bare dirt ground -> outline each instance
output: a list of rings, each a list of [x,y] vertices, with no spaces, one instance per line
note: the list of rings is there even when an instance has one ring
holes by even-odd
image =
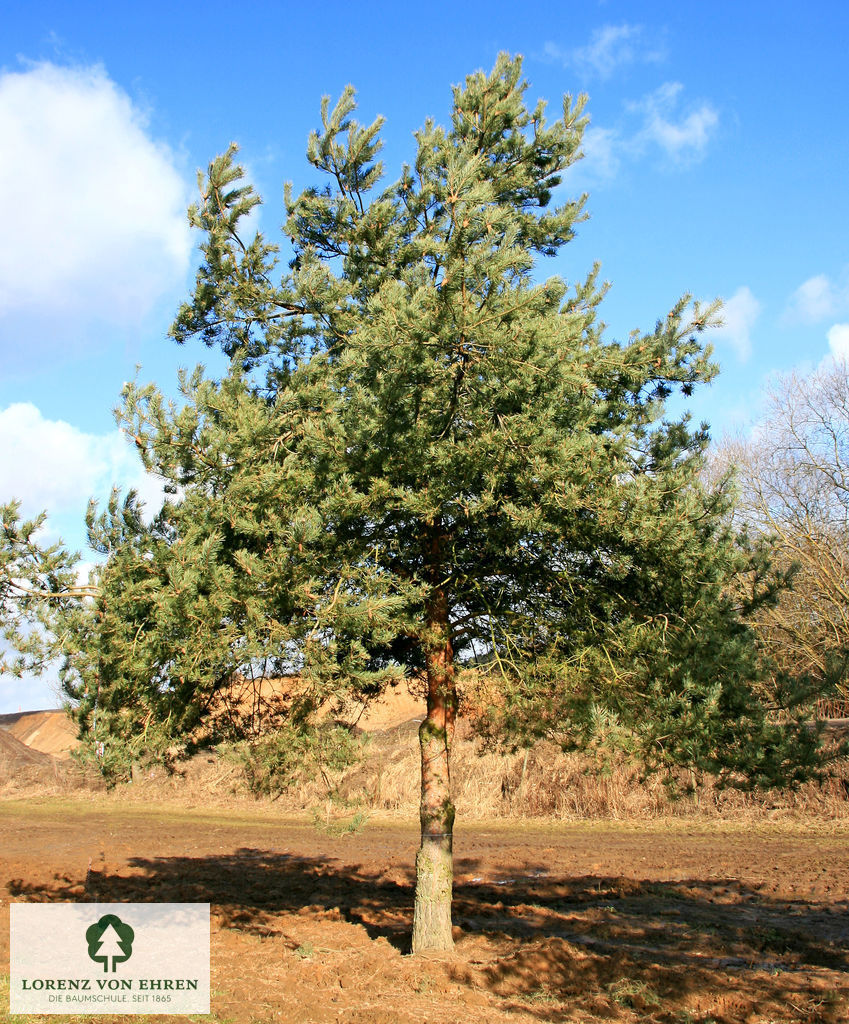
[[[0,802],[0,955],[7,964],[9,901],[209,901],[212,905],[212,1021],[382,1024],[480,1022],[657,1022],[661,1024],[849,1021],[849,829],[845,824],[811,825],[671,822],[572,824],[510,822],[459,824],[456,836],[455,953],[443,957],[408,956],[416,837],[414,823],[371,819],[357,835],[328,836],[308,822],[274,817],[268,807],[182,810],[172,807],[123,807],[111,797]]]

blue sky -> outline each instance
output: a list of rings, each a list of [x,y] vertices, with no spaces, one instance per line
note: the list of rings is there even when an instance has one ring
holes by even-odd
[[[489,69],[500,50],[524,54],[531,99],[545,96],[555,117],[563,92],[589,93],[586,159],[568,175],[562,193],[589,191],[589,218],[576,239],[543,271],[578,280],[597,259],[612,288],[602,310],[612,338],[653,325],[683,293],[725,300],[727,326],[711,337],[722,372],[691,404],[694,415],[711,423],[714,435],[749,429],[757,417],[763,385],[774,372],[812,369],[832,353],[849,355],[849,132],[847,128],[849,5],[840,2],[660,3],[488,3],[401,5],[252,3],[105,4],[12,2],[6,4],[0,48],[0,189],[4,207],[0,260],[0,500],[20,498],[27,513],[49,510],[50,532],[83,549],[82,517],[89,496],[105,497],[112,483],[137,486],[154,501],[156,482],[146,481],[112,417],[122,383],[136,374],[171,391],[178,366],[212,361],[206,349],[179,349],[164,336],[179,302],[189,292],[195,255],[185,216],[199,169],[234,139],[265,201],[259,224],[270,235],[282,219],[282,185],[311,181],[303,151],[324,93],[336,97],[349,81],[358,89],[361,120],[386,115],[384,158],[391,178],[413,153],[412,133],[428,115],[447,121],[451,87],[477,68]],[[0,711],[55,704],[49,682],[0,680]]]

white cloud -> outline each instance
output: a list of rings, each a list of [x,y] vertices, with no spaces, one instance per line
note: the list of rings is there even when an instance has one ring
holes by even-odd
[[[682,112],[678,104],[684,87],[679,83],[667,83],[641,100],[625,103],[625,112],[632,117],[631,123],[611,128],[592,125],[585,131],[582,146],[584,157],[569,174],[568,185],[572,190],[606,184],[616,177],[624,164],[636,162],[659,149],[673,167],[682,168],[703,158],[719,121],[719,115],[710,103],[704,101]]]
[[[827,332],[827,340],[831,354],[835,359],[842,360],[849,359],[849,323],[839,323],[833,325]]]
[[[761,311],[761,305],[748,286],[741,286],[724,304],[721,312],[722,326],[713,333],[717,341],[729,344],[741,362],[745,362],[751,354],[751,331]]]
[[[89,499],[94,496],[102,502],[108,498],[112,485],[136,489],[150,512],[157,511],[163,497],[160,481],[145,472],[134,450],[121,432],[116,430],[104,435],[88,434],[63,421],[45,419],[37,407],[30,403],[15,403],[0,412],[0,449],[4,454],[0,467],[0,501],[20,500],[24,516],[32,516],[44,510],[49,512],[49,535],[53,538],[61,532],[70,547],[79,549],[83,544],[83,519]]]
[[[569,171],[568,186],[573,191],[587,188],[598,183],[609,182],[615,178],[620,169],[622,148],[619,134],[613,129],[591,126],[584,131],[582,143],[583,158]]]
[[[610,78],[618,68],[635,63],[649,63],[661,61],[665,55],[662,48],[647,42],[643,26],[624,23],[619,25],[606,25],[594,30],[590,40],[586,45],[567,50],[552,42],[545,43],[544,53],[548,58],[560,61],[566,66],[571,67],[584,74],[597,76],[603,79]]]
[[[628,109],[643,116],[643,126],[631,143],[639,150],[649,143],[657,144],[670,158],[679,163],[688,162],[702,157],[719,120],[719,115],[712,105],[704,101],[684,114],[679,113],[679,98],[684,86],[677,82],[668,82],[638,102],[628,104]]]
[[[840,282],[836,282],[823,273],[808,279],[796,289],[789,300],[787,312],[789,319],[810,323],[814,323],[849,311],[849,276],[845,272]]]
[[[189,261],[191,245],[185,212],[189,190],[177,170],[172,152],[151,138],[144,115],[100,67],[72,68],[45,63],[25,71],[0,73],[0,132],[7,157],[0,165],[0,193],[5,197],[0,255],[0,328],[7,336],[23,322],[75,322],[138,323],[163,294],[182,283]]]
[[[30,403],[16,403],[0,411],[0,502],[4,503],[14,498],[21,500],[23,516],[29,518],[47,509],[50,518],[38,537],[41,543],[53,543],[61,538],[70,551],[85,551],[84,518],[89,499],[96,496],[103,506],[114,483],[125,491],[131,487],[137,490],[149,513],[159,510],[163,496],[161,482],[145,473],[134,450],[123,434],[117,430],[102,435],[88,434],[63,421],[45,419],[38,408]],[[41,677],[18,679],[0,676],[0,713],[25,709],[57,707],[62,702],[54,665]],[[88,582],[88,575],[95,563],[90,552],[87,559],[78,563],[76,569],[79,582]]]

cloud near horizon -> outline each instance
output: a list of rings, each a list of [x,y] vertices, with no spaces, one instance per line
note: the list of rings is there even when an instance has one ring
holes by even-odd
[[[58,344],[55,335],[92,323],[138,325],[159,299],[183,282],[189,265],[191,242],[185,212],[189,190],[168,147],[152,139],[145,115],[101,67],[65,67],[43,62],[23,71],[0,73],[0,129],[9,157],[0,167],[0,188],[4,197],[4,244],[0,252],[0,336],[19,336],[23,323],[28,346]]]
[[[23,516],[30,518],[46,510],[48,514],[47,534],[52,539],[61,534],[70,547],[76,549],[83,546],[85,512],[90,498],[96,497],[101,503],[108,499],[112,486],[137,490],[148,511],[157,511],[163,496],[161,481],[145,472],[136,452],[122,432],[116,429],[104,435],[88,434],[63,421],[46,419],[34,404],[27,402],[13,404],[0,411],[0,449],[5,453],[0,465],[0,502],[21,500]]]
[[[148,515],[159,510],[163,496],[161,481],[145,472],[133,447],[118,429],[102,435],[85,433],[64,421],[46,419],[34,404],[20,402],[0,410],[0,450],[4,453],[0,463],[0,501],[21,500],[23,518],[32,518],[45,510],[49,517],[39,536],[42,543],[55,543],[61,539],[69,551],[86,552],[84,519],[89,499],[95,496],[103,507],[113,486],[136,489]],[[6,675],[0,676],[0,713],[14,711],[19,708],[57,707],[61,701],[56,670],[53,665],[43,677],[17,679]],[[89,570],[100,557],[89,552],[77,565],[78,579],[87,582]]]

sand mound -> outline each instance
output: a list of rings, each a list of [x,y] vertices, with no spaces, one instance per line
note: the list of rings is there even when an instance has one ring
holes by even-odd
[[[424,698],[410,693],[405,684],[401,683],[394,686],[389,686],[381,698],[366,706],[365,710],[354,708],[345,718],[351,725],[355,725],[366,732],[376,732],[394,728],[412,720],[418,722],[425,718],[426,708]]]
[[[229,688],[218,694],[218,705],[213,711],[222,721],[231,718],[259,726],[272,720],[274,713],[284,711],[306,686],[299,676],[292,676],[252,680],[238,675]],[[413,693],[405,681],[389,684],[381,697],[365,705],[352,700],[341,712],[332,711],[337,719],[366,732],[382,731],[412,720],[421,721],[425,715],[426,709],[423,693]]]
[[[78,743],[75,727],[64,711],[58,710],[46,710],[4,715],[0,716],[0,730],[5,730],[32,750],[62,758],[70,756],[70,752]]]
[[[0,768],[7,773],[12,773],[23,768],[44,768],[49,767],[54,763],[54,759],[48,754],[32,749],[11,734],[8,730],[0,729]]]

